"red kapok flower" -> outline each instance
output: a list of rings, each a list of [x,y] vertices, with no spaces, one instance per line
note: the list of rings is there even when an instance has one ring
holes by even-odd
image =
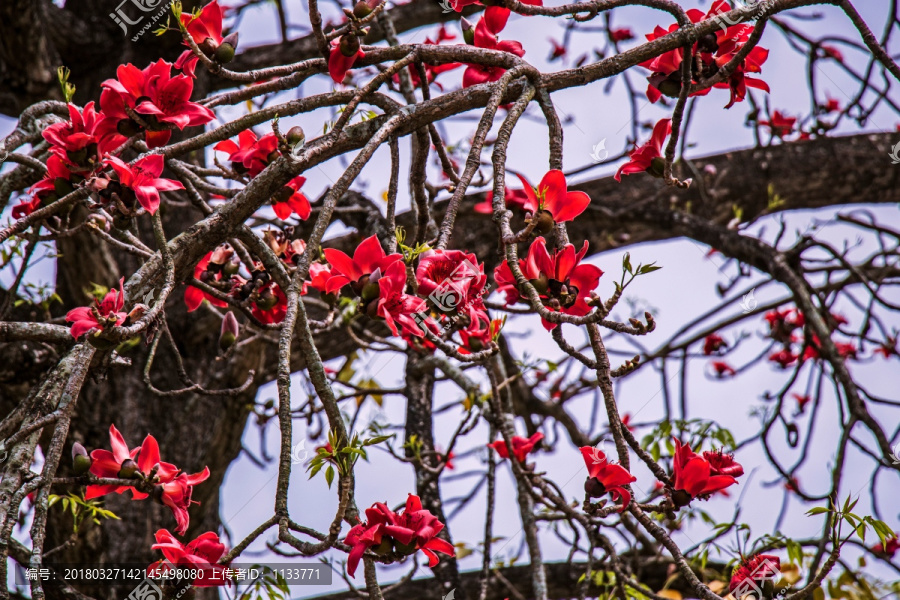
[[[678,508],[685,506],[695,498],[705,499],[711,494],[737,483],[736,479],[731,473],[739,475],[743,473],[742,467],[729,456],[719,453],[704,453],[704,458],[693,452],[688,444],[682,445],[678,438],[673,438],[676,450],[673,459],[673,489],[672,500]]]
[[[548,62],[553,62],[557,60],[566,56],[567,52],[566,46],[558,42],[553,38],[547,38],[551,45],[551,52],[548,58]]]
[[[793,132],[797,119],[796,117],[789,117],[776,109],[769,120],[759,120],[759,125],[768,127],[771,131],[772,135],[781,138]]]
[[[140,125],[129,116],[127,111],[132,110],[150,127],[145,138],[150,148],[166,144],[171,136],[171,126],[179,128],[203,125],[213,120],[215,116],[211,110],[189,100],[193,90],[193,79],[186,75],[171,76],[172,64],[161,59],[142,70],[131,64],[120,65],[117,70],[117,79],[108,79],[102,83],[101,106],[103,113],[112,118],[119,133],[133,135],[141,130]]]
[[[254,177],[267,167],[269,163],[278,157],[278,139],[274,133],[266,134],[259,139],[253,131],[248,129],[241,132],[238,136],[238,144],[231,140],[223,140],[215,145],[213,150],[227,152],[233,168],[238,174],[247,173],[250,177]]]
[[[395,336],[400,335],[397,327],[398,323],[403,331],[412,335],[422,337],[424,334],[417,320],[412,316],[425,312],[427,305],[424,299],[406,293],[407,275],[405,263],[401,260],[397,260],[389,265],[377,282],[379,293],[377,304],[375,304],[375,316],[383,318]]]
[[[703,354],[708,356],[719,351],[719,350],[727,348],[727,344],[721,336],[715,333],[709,335],[704,339]]]
[[[547,251],[545,238],[539,236],[531,245],[527,258],[518,262],[525,278],[529,280],[538,292],[544,306],[550,310],[577,316],[587,315],[591,309],[587,302],[591,292],[596,288],[604,271],[593,265],[580,263],[589,249],[587,240],[577,255],[573,245],[569,244],[551,256]],[[506,260],[495,269],[494,277],[500,292],[506,294],[506,304],[514,304],[519,298],[518,286]],[[542,319],[542,324],[548,331],[554,329],[557,324]]]
[[[725,361],[712,361],[711,366],[717,378],[721,378],[728,377],[736,375],[736,370],[732,367]]]
[[[176,519],[177,526],[175,531],[180,535],[184,534],[189,525],[189,515],[188,511],[191,504],[200,504],[191,500],[193,486],[209,478],[210,473],[207,466],[202,472],[190,475],[181,473],[169,481],[156,487],[160,502],[171,509]]]
[[[634,173],[647,172],[657,177],[662,177],[665,162],[662,153],[662,147],[665,140],[671,133],[671,119],[661,119],[655,125],[650,139],[641,146],[636,148],[630,153],[628,162],[619,167],[614,177],[616,181],[621,181],[621,174],[629,175]]]
[[[66,316],[66,321],[72,322],[71,331],[73,338],[77,339],[95,329],[103,329],[107,327],[121,325],[128,315],[122,311],[125,298],[123,288],[124,277],[119,282],[119,290],[111,289],[104,297],[102,301],[95,300],[94,306],[78,307],[69,311]]]
[[[91,452],[91,463],[90,472],[98,478],[125,479],[132,479],[138,471],[147,477],[155,465],[159,465],[156,475],[161,481],[173,478],[178,470],[176,466],[165,462],[161,462],[158,444],[153,435],[147,435],[141,446],[130,451],[123,437],[113,424],[109,430],[111,451],[103,449],[96,449]],[[84,499],[89,500],[114,492],[119,494],[131,489],[133,499],[138,500],[145,498],[149,495],[130,486],[104,485],[87,485]]]
[[[178,181],[159,177],[164,167],[164,160],[162,155],[154,154],[138,160],[132,166],[112,155],[104,159],[104,163],[112,168],[118,177],[117,186],[115,180],[103,180],[102,187],[107,190],[114,189],[127,206],[130,199],[125,191],[130,190],[134,197],[146,211],[152,215],[158,209],[160,202],[159,192],[170,191],[184,189],[183,184]]]
[[[560,170],[551,170],[545,174],[536,189],[522,175],[518,175],[523,185],[523,189],[528,199],[524,208],[534,213],[533,218],[538,219],[538,224],[534,230],[539,234],[547,234],[552,228],[554,223],[560,223],[570,221],[585,211],[590,202],[590,198],[585,192],[577,191],[568,191],[565,175]]]
[[[468,314],[472,322],[476,321],[476,313],[484,308],[482,298],[487,280],[483,265],[479,264],[475,255],[456,250],[439,250],[427,251],[421,254],[419,264],[416,270],[417,293],[431,302],[437,310],[446,313],[459,313]]]
[[[375,552],[388,553],[392,551],[392,539],[384,534],[385,525],[396,523],[397,515],[382,503],[377,503],[365,510],[367,520],[352,527],[345,538],[344,543],[352,547],[348,556],[347,571],[350,576],[354,577],[360,560],[368,548],[375,548]]]
[[[796,393],[792,393],[792,397],[796,400],[797,404],[797,413],[802,414],[805,410],[806,405],[811,401],[811,396],[807,395],[803,395]]]
[[[359,295],[363,295],[364,288],[368,282],[368,276],[379,269],[383,272],[387,266],[401,259],[401,254],[386,255],[377,237],[373,235],[365,240],[356,248],[352,259],[346,254],[339,250],[327,248],[323,251],[326,258],[332,266],[332,275],[326,285],[326,292],[330,293],[340,290],[344,285],[351,284],[355,292]]]
[[[885,544],[879,543],[874,545],[871,549],[873,553],[886,557],[891,558],[900,550],[900,539],[896,534],[887,540]]]
[[[520,42],[512,40],[499,41],[496,34],[505,27],[505,19],[492,18],[487,12],[478,22],[474,30],[474,46],[485,49],[508,52],[522,58],[525,52]],[[463,75],[463,88],[499,80],[507,69],[501,67],[469,64]]]
[[[335,83],[341,83],[344,79],[348,71],[352,68],[356,61],[366,56],[360,47],[358,36],[351,32],[344,35],[339,38],[332,41],[332,46],[329,57],[328,66],[329,73]]]
[[[228,246],[224,245],[208,253],[199,261],[194,270],[193,278],[211,284],[221,280],[224,274],[222,269],[231,257],[234,251]],[[213,306],[222,307],[227,306],[228,303],[194,286],[188,286],[185,292],[185,303],[187,307],[187,312],[192,312],[198,308],[204,300],[208,300]]]
[[[609,30],[609,36],[612,41],[617,42],[629,41],[635,37],[631,29],[627,27],[622,27],[618,28],[614,28]]]
[[[293,214],[297,214],[301,220],[305,220],[311,215],[311,207],[309,201],[305,195],[299,191],[306,181],[306,177],[298,176],[288,182],[282,190],[273,197],[272,207],[278,218],[282,220],[286,220]]]
[[[162,573],[176,567],[198,572],[198,576],[193,582],[193,586],[202,587],[224,585],[225,581],[224,572],[225,567],[217,563],[225,552],[225,546],[221,543],[217,534],[213,532],[204,533],[185,545],[178,541],[172,533],[165,529],[160,529],[155,533],[156,543],[150,547],[155,550],[160,550],[165,558],[147,569],[155,573],[159,569]]]
[[[607,460],[606,454],[596,447],[585,446],[580,448],[586,466],[588,470],[588,477],[585,482],[584,487],[586,494],[592,498],[599,498],[609,492],[622,503],[619,512],[624,512],[631,500],[631,494],[625,486],[637,480],[636,478],[620,465],[611,463]]]
[[[773,353],[768,356],[768,360],[777,364],[783,369],[786,369],[795,363],[798,359],[797,355],[789,350],[785,349],[780,349],[782,350]]]
[[[314,262],[309,266],[309,285],[315,289],[323,293],[326,293],[327,283],[331,276],[331,266],[322,263]]]
[[[47,127],[42,133],[45,140],[51,144],[51,152],[66,160],[70,165],[91,171],[99,165],[100,157],[123,143],[125,138],[120,135],[104,137],[106,116],[102,113],[95,112],[95,102],[90,102],[81,110],[72,103],[68,103],[69,121],[55,123]]]
[[[544,437],[542,433],[538,432],[527,438],[523,438],[519,436],[513,436],[511,442],[513,453],[517,461],[524,464],[527,456]],[[510,455],[504,439],[500,439],[487,445],[494,449],[501,458],[508,459]]]
[[[202,52],[210,58],[223,63],[230,62],[233,58],[238,37],[238,33],[233,33],[226,38],[222,37],[223,21],[223,11],[216,0],[207,4],[198,14],[182,13],[180,19],[182,24]],[[194,77],[195,68],[199,58],[189,49],[181,54],[174,65],[176,69],[181,69],[188,77]]]
[[[270,324],[280,323],[285,317],[287,310],[287,298],[277,283],[270,281],[257,292],[257,296],[252,308],[252,314],[263,323]]]
[[[453,545],[437,536],[444,528],[444,524],[428,510],[423,509],[420,497],[409,493],[404,511],[397,515],[393,523],[384,526],[384,532],[395,540],[394,544],[396,552],[410,554],[420,549],[428,558],[430,567],[435,567],[440,561],[434,552],[439,552],[449,556],[455,556],[455,551]]]
[[[780,559],[774,555],[758,554],[745,560],[734,570],[729,586],[729,591],[737,593],[735,597],[739,598],[745,594],[759,589],[759,587],[767,584],[780,574]]]

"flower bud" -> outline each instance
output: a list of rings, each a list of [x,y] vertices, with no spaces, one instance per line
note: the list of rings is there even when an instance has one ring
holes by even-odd
[[[585,493],[591,498],[599,498],[606,494],[608,490],[606,488],[596,477],[589,477],[585,480],[584,487]]]
[[[373,9],[369,6],[365,0],[361,0],[353,7],[353,15],[358,19],[362,19],[366,17],[372,13]]]
[[[220,267],[226,263],[234,255],[234,251],[228,244],[221,244],[214,249],[209,260],[209,264],[216,265]]]
[[[684,490],[675,490],[671,496],[672,501],[676,509],[689,505],[692,499],[691,494]]]
[[[215,51],[215,60],[220,63],[228,63],[232,61],[234,57],[238,42],[238,33],[234,32],[224,38],[222,42]]]
[[[232,311],[228,311],[223,319],[221,326],[219,342],[219,348],[223,351],[227,351],[235,343],[239,330],[239,325]]]
[[[460,20],[463,37],[465,41],[468,45],[474,45],[474,25],[464,17]]]
[[[117,477],[123,479],[131,479],[135,477],[139,471],[137,464],[131,459],[127,459],[122,462]]]
[[[213,57],[218,47],[218,46],[214,39],[208,37],[198,44],[198,48],[208,57]]]
[[[654,157],[651,161],[651,166],[646,170],[649,174],[655,177],[663,177],[664,173],[665,165],[665,159],[662,157]]]
[[[73,468],[76,475],[82,475],[88,472],[91,466],[92,460],[81,443],[75,442],[72,447]]]
[[[292,147],[296,147],[303,144],[305,140],[305,134],[303,129],[299,126],[291,127],[287,133],[286,137],[288,144]]]
[[[364,302],[369,302],[376,299],[380,296],[380,287],[377,282],[370,281],[363,288],[361,294],[360,294]]]
[[[240,260],[236,257],[234,257],[223,265],[223,273],[225,276],[230,278],[238,273],[240,268]]]
[[[341,54],[348,58],[356,55],[360,48],[359,38],[353,33],[347,33],[340,38],[339,47]]]
[[[555,222],[551,213],[546,210],[540,210],[534,218],[534,219],[538,220],[534,230],[536,234],[543,235],[548,234],[553,228]]]
[[[267,288],[260,293],[257,301],[256,302],[258,308],[264,311],[269,310],[275,306],[277,302],[277,298],[271,290]]]

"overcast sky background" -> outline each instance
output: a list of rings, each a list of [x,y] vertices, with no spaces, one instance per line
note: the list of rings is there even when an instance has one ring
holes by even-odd
[[[659,327],[640,341],[652,351],[684,324],[721,302],[714,286],[735,271],[720,255],[706,256],[709,248],[687,240],[676,240],[628,248],[634,262],[656,262],[664,269],[638,279],[625,296],[642,308],[650,306]],[[730,497],[695,503],[721,522],[729,520],[738,506],[755,538],[771,532],[786,501],[782,532],[797,539],[818,536],[822,518],[803,516],[810,506],[787,494],[757,442],[741,448],[735,457],[747,471]],[[590,164],[592,147],[602,141],[613,155],[627,146],[632,127],[627,93],[620,76],[607,91],[604,81],[552,95],[558,111],[574,120],[565,128],[564,167],[567,171]],[[688,364],[689,418],[712,419],[732,431],[739,442],[756,435],[760,422],[749,413],[767,404],[761,396],[779,389],[788,375],[764,363],[731,380],[715,381],[708,376],[708,360],[698,359]],[[277,465],[260,469],[244,455],[229,468],[222,496],[221,516],[234,544],[272,513]],[[752,146],[754,139],[744,122],[749,106],[746,102],[724,111],[729,92],[715,89],[697,104],[689,134],[691,158]],[[761,77],[770,84],[769,105],[793,115],[809,115],[810,105],[805,57],[790,48],[783,35],[770,24],[760,44],[771,51]],[[526,50],[525,59],[546,72],[570,66],[571,59],[606,45],[603,33],[574,34],[567,63],[547,63],[551,38],[561,40],[564,20],[513,16],[500,38],[521,40]],[[378,500],[397,507],[414,488],[413,470],[376,449],[357,468],[357,501],[361,510]],[[802,488],[813,495],[827,490],[829,467],[835,456],[838,414],[832,391],[825,391],[806,466],[798,473]],[[295,521],[324,532],[333,517],[337,501],[321,475],[309,481],[303,467],[294,466],[289,509]],[[619,409],[639,424],[659,420],[664,413],[660,373],[646,367],[618,385]],[[535,183],[547,169],[547,127],[537,120],[523,120],[515,131],[508,152],[508,167],[527,173]],[[495,534],[505,538],[493,548],[496,561],[517,557],[522,546],[513,478],[507,465],[500,465]],[[554,446],[554,452],[533,454],[538,470],[547,472],[571,499],[581,501],[585,472],[579,451],[563,437]],[[456,462],[453,481],[441,480],[444,499],[467,494],[478,477],[457,475],[482,468],[488,431],[482,424],[459,443],[456,454],[472,453]],[[872,358],[871,347],[849,368],[871,393],[897,399],[898,361]],[[506,331],[514,333],[516,350],[533,359],[560,360],[561,354],[535,317],[510,319]],[[818,221],[817,234],[840,245],[845,240],[854,241],[858,232],[833,222],[834,210],[795,212],[784,217],[791,232],[807,232]],[[857,513],[871,514],[870,484],[873,461],[851,447],[840,496],[863,495]],[[820,14],[823,18],[809,22],[784,17],[815,38],[831,35],[860,39],[839,9],[823,6],[793,11],[794,15]],[[274,5],[266,3],[245,12],[240,24],[241,48],[277,41]],[[356,369],[388,387],[403,385],[403,356],[362,353]],[[670,16],[647,8],[624,7],[613,11],[613,26],[629,26],[640,39],[622,44],[630,49],[658,24],[668,28]],[[483,492],[449,524],[454,540],[474,546],[483,538]],[[858,91],[833,61],[818,61],[816,75],[819,98],[829,95],[844,103]],[[876,500],[884,518],[895,530],[900,529],[900,477],[887,471],[879,477]],[[378,198],[387,187],[388,149],[382,147],[361,174],[356,187]],[[722,332],[731,341],[744,331],[754,337],[727,360],[737,367],[762,350],[764,323],[760,318]],[[368,399],[358,422],[361,429],[374,419],[401,425],[406,408],[401,396],[387,397],[381,409]],[[347,159],[334,159],[307,172],[306,193],[314,199],[340,176]],[[612,250],[589,259],[606,272],[597,292],[608,298],[620,273],[622,252]],[[324,109],[282,121],[282,130],[300,123],[312,139],[333,113]],[[872,29],[881,35],[888,2],[868,0],[855,3]],[[436,440],[445,448],[463,412],[455,406],[436,419]],[[312,78],[297,90],[281,94],[276,102],[328,91],[334,85],[325,75]],[[756,277],[742,281],[728,300],[727,309],[702,327],[740,313],[741,294],[763,280]],[[682,548],[693,546],[712,531],[703,521],[695,521],[673,536]],[[445,125],[445,141],[454,144],[471,136],[476,112],[468,120],[458,119]],[[864,127],[871,132],[895,131],[899,117],[880,107]],[[254,543],[242,561],[279,561],[264,546],[275,537],[272,531]],[[564,560],[568,548],[549,532],[543,536],[545,560]],[[644,126],[670,115],[669,109],[642,100],[639,121]],[[900,423],[900,411],[869,406],[890,436]],[[652,488],[653,476],[632,456],[638,499]],[[443,383],[436,394],[437,409],[460,401],[462,392]],[[769,217],[749,228],[746,233],[773,240],[778,221]],[[308,22],[305,2],[287,1],[289,23],[300,26]],[[571,402],[568,408],[582,424],[590,422],[590,396]],[[863,71],[868,54],[838,43],[848,63]],[[758,287],[755,298],[762,303],[787,295],[778,285]],[[898,206],[882,206],[872,209],[884,224],[898,225]],[[778,440],[780,432],[772,437],[782,463],[792,464],[799,454]],[[311,450],[323,440],[310,440],[302,422],[296,423],[293,440]],[[258,456],[260,434],[251,420],[245,433],[245,445]],[[846,302],[836,306],[854,325],[860,324],[863,314]],[[382,569],[385,583],[405,574],[410,562]],[[220,121],[228,122],[247,110],[244,105],[217,110]],[[437,29],[432,27],[403,35],[402,42],[422,42]],[[670,367],[664,377],[677,404],[679,372]],[[292,392],[296,406],[307,397],[302,375],[297,374]],[[277,425],[272,420],[267,433],[268,454],[278,453]],[[446,90],[458,88],[463,69],[439,77]],[[633,69],[627,74],[638,89],[646,88],[645,70]],[[46,261],[30,276],[52,281],[52,262]],[[581,175],[583,180],[612,174],[616,166],[604,166]],[[295,598],[325,594],[323,587],[294,588]],[[478,552],[460,562],[463,570],[480,568],[481,558]],[[401,177],[400,211],[409,208],[405,177]],[[260,389],[259,401],[276,396],[274,383]],[[845,121],[834,135],[859,132],[858,126]],[[858,427],[855,438],[874,449],[871,436]],[[7,135],[15,121],[0,117],[0,134]],[[611,340],[610,348],[634,351],[624,340]],[[889,579],[892,571],[869,564],[872,572]],[[629,318],[629,303],[622,302],[615,316]],[[865,241],[853,254],[862,257],[873,245]],[[709,2],[682,2],[683,6],[708,9]],[[884,316],[889,326],[900,326],[897,314]],[[806,377],[801,376],[793,391],[803,393]],[[797,421],[804,433],[810,410]],[[728,561],[734,555],[710,553],[710,557]],[[900,168],[884,155],[884,169]],[[580,341],[572,328],[566,328],[572,343]],[[601,417],[594,433],[604,430],[607,421]],[[405,162],[408,158],[408,140],[401,144]],[[641,129],[639,142],[646,140],[650,131]],[[341,233],[341,225],[334,225],[328,235]],[[354,583],[364,586],[361,568]],[[545,431],[554,443],[558,432]],[[431,575],[426,565],[418,575]],[[887,297],[900,302],[896,291]],[[528,113],[540,115],[534,105]]]

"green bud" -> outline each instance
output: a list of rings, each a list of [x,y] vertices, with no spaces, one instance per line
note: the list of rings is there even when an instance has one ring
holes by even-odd
[[[73,468],[76,475],[82,475],[88,472],[91,466],[92,461],[84,447],[80,443],[76,442],[72,447]]]
[[[303,129],[299,126],[293,126],[287,133],[286,138],[289,144],[293,147],[303,143],[305,140],[305,134]]]
[[[277,301],[277,297],[273,294],[271,290],[267,289],[260,294],[258,299],[256,303],[259,309],[264,311],[268,310],[272,308],[276,305]]]
[[[651,161],[651,166],[647,170],[648,173],[655,177],[661,178],[664,174],[665,164],[665,159],[662,157],[654,157]]]
[[[468,45],[474,45],[474,27],[472,23],[463,17],[460,21],[462,31],[464,40]]]
[[[127,459],[122,462],[120,469],[117,475],[118,478],[125,479],[131,479],[135,477],[139,471],[137,464],[131,459]]]
[[[538,235],[544,235],[548,233],[553,229],[555,222],[551,213],[546,210],[541,210],[532,218],[538,220],[534,230]]]
[[[229,63],[234,59],[235,53],[235,48],[231,44],[223,43],[216,49],[214,56],[216,61],[220,63]]]
[[[364,302],[368,302],[372,301],[376,299],[380,296],[380,287],[377,282],[369,282],[362,288],[361,296]]]
[[[353,12],[354,16],[358,19],[362,19],[366,17],[371,14],[373,10],[365,0],[361,0],[353,7]]]

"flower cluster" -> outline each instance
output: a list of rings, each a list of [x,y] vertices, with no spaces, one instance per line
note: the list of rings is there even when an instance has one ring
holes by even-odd
[[[161,461],[158,443],[152,435],[147,435],[140,447],[130,450],[123,437],[115,426],[111,425],[109,429],[111,450],[95,449],[90,454],[90,473],[98,478],[136,480],[134,485],[100,484],[88,485],[85,494],[86,501],[112,493],[121,494],[126,491],[131,491],[133,500],[142,500],[151,495],[157,501],[171,509],[176,519],[176,534],[184,534],[189,524],[189,506],[196,503],[191,500],[193,487],[209,477],[208,467],[193,475],[186,474],[173,464]]]
[[[223,307],[228,305],[227,297],[237,304],[247,307],[256,319],[266,324],[282,322],[287,309],[287,299],[280,287],[271,278],[268,272],[258,263],[254,264],[251,272],[242,271],[242,265],[229,244],[223,244],[203,257],[194,269],[194,278],[219,292],[218,294],[190,285],[185,290],[185,302],[189,312],[195,311],[205,299],[215,306]],[[288,260],[297,254],[296,249],[304,248],[302,240],[296,240],[292,245],[285,243],[279,258]]]
[[[768,355],[768,360],[783,369],[787,369],[795,364],[820,358],[820,340],[817,335],[813,334],[804,335],[805,318],[802,312],[797,309],[785,308],[768,311],[764,316],[769,328],[768,335],[771,339],[782,346]],[[847,359],[858,359],[858,349],[853,343],[834,341],[835,346],[840,356]],[[847,323],[846,318],[838,314],[830,314],[828,320],[830,326],[837,327]]]
[[[544,307],[551,311],[576,316],[583,316],[589,314],[591,308],[588,302],[591,293],[598,285],[604,271],[593,265],[580,263],[588,251],[588,242],[585,241],[580,251],[576,252],[574,245],[570,244],[552,254],[547,249],[544,237],[538,237],[531,245],[526,259],[519,261],[519,268],[524,277],[536,290]],[[505,295],[507,306],[525,299],[508,263],[505,259],[495,270],[494,276],[498,286],[498,290]],[[548,331],[555,328],[557,324],[542,318],[543,325]]]
[[[350,576],[354,576],[361,558],[368,549],[381,556],[392,554],[407,556],[421,550],[429,560],[429,566],[434,567],[440,562],[435,552],[439,552],[448,556],[456,556],[453,545],[437,536],[445,526],[432,514],[423,508],[420,498],[410,493],[404,509],[401,513],[395,513],[382,503],[376,503],[365,511],[367,520],[352,527],[343,542],[351,547],[348,558],[347,569]]]
[[[710,495],[738,483],[736,477],[743,475],[743,467],[732,458],[734,457],[721,451],[713,452],[707,451],[700,455],[692,451],[690,446],[682,443],[674,437],[675,453],[673,457],[673,491],[670,496],[675,506],[680,508],[689,504],[694,498],[708,499]]]
[[[685,57],[683,48],[675,49],[639,64],[651,72],[647,94],[648,99],[655,103],[663,96],[678,97],[682,87],[682,62],[689,59],[691,67],[691,84],[696,84],[713,76],[736,56],[748,41],[753,30],[753,25],[739,24],[721,28],[700,38],[694,45],[690,57]],[[725,108],[744,100],[747,87],[770,91],[765,81],[746,76],[750,73],[760,73],[762,64],[768,59],[768,50],[755,45],[724,82],[716,83],[713,87],[730,89],[730,99]],[[715,0],[706,14],[696,9],[687,10],[687,17],[694,23],[714,18],[732,9],[725,0]],[[673,24],[667,29],[657,26],[652,33],[645,35],[649,42],[665,36],[679,29],[679,25]],[[710,88],[692,92],[692,95],[706,95]]]
[[[765,585],[780,574],[780,560],[777,556],[762,554],[757,554],[742,561],[734,571],[729,586],[729,591],[733,591],[741,589],[749,583],[746,582],[759,583]]]

